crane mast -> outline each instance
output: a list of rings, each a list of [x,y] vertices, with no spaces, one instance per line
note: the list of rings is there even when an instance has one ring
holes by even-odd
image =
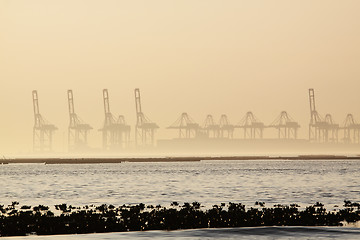
[[[72,90],[68,90],[67,92],[68,96],[68,104],[70,116],[74,114],[75,113],[74,108],[73,94]]]
[[[320,142],[325,141],[326,137],[326,122],[323,121],[321,117],[316,110],[315,103],[315,96],[314,89],[310,88],[309,91],[310,114],[309,133],[309,140],[311,141]]]
[[[70,125],[72,127],[74,127],[76,124],[77,117],[74,110],[74,105],[73,94],[72,90],[68,90],[67,92],[68,96],[68,105],[69,109]]]
[[[39,113],[39,109],[38,100],[38,95],[36,90],[34,90],[32,91],[33,101],[33,106],[35,118]]]
[[[310,88],[312,89],[309,89],[309,95],[310,107],[311,121],[309,122],[313,123],[316,119],[315,112],[316,114],[315,98],[314,89]]]
[[[110,111],[109,96],[108,91],[107,89],[103,89],[103,99],[104,105],[105,121],[105,125],[108,126],[109,126],[115,123],[114,117]]]
[[[135,90],[135,98],[136,108],[136,112],[137,114],[142,113],[141,106],[141,102],[140,91],[137,87]]]

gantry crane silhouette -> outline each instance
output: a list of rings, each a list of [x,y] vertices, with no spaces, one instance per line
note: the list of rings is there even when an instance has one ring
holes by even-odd
[[[178,129],[179,133],[179,138],[197,138],[200,130],[202,130],[201,129],[198,123],[194,123],[196,122],[185,112],[183,113],[182,113],[176,121],[167,128],[170,129]]]
[[[34,116],[34,118],[35,122],[33,128],[33,150],[36,151],[42,152],[47,151],[52,151],[53,134],[56,129],[57,131],[57,127],[55,125],[51,124],[44,118],[42,116],[39,111],[38,94],[36,90],[33,90],[32,93]]]
[[[137,87],[134,91],[135,95],[136,116],[135,137],[135,143],[136,147],[147,146],[154,146],[155,144],[155,130],[159,128],[157,124],[153,122],[147,117],[145,115],[142,111],[141,100],[140,91]]]
[[[241,128],[243,129],[244,139],[257,139],[255,138],[262,139],[263,137],[263,131],[265,127],[263,123],[258,120],[253,113],[249,111],[245,115],[235,127],[237,128]]]
[[[310,88],[309,91],[310,110],[311,118],[310,116],[309,131],[309,141],[312,142],[338,142],[338,133],[339,125],[334,123],[334,122],[331,115],[329,114],[326,115],[325,120],[321,117],[321,115],[317,112],[315,102],[315,96],[314,89]],[[329,139],[329,135],[330,133],[330,137]]]
[[[202,128],[204,132],[208,139],[209,138],[218,138],[219,136],[220,129],[219,125],[215,123],[213,116],[210,114],[207,115]]]
[[[224,138],[233,138],[233,131],[234,133],[235,126],[231,124],[226,114],[222,114],[219,121],[219,128],[220,132],[219,137]]]
[[[344,135],[344,139],[343,139],[345,143],[360,143],[360,124],[356,123],[356,122],[352,114],[347,114],[346,118],[343,125]]]
[[[294,121],[291,117],[286,111],[281,111],[280,115],[267,127],[274,128],[278,131],[278,138],[281,139],[297,139],[297,133],[300,126],[297,122]]]
[[[103,149],[108,150],[112,150],[123,149],[129,146],[130,138],[130,126],[126,124],[124,115],[119,115],[117,119],[114,116],[110,111],[109,94],[107,89],[103,89],[103,98],[105,118],[103,126],[100,130],[103,136]]]
[[[70,120],[68,130],[68,147],[69,151],[82,150],[86,148],[87,146],[87,140],[88,134],[91,129],[94,129],[88,124],[84,123],[82,119],[75,113],[74,104],[73,91],[68,89],[67,94],[68,98],[69,118]]]

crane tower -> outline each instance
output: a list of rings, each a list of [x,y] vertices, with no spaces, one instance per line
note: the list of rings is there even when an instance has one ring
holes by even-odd
[[[200,130],[200,128],[199,124],[195,123],[193,119],[186,113],[185,112],[180,115],[180,116],[172,125],[167,128],[170,129],[178,129],[179,131],[179,138],[197,138]]]
[[[231,124],[230,123],[226,114],[222,114],[219,121],[220,135],[221,138],[233,138],[233,134],[235,126]]]
[[[68,145],[69,151],[71,151],[83,149],[87,147],[87,138],[89,131],[93,128],[88,124],[84,123],[76,113],[75,114],[74,105],[73,93],[72,89],[67,91],[68,98],[69,116],[70,120],[68,130]]]
[[[339,124],[336,124],[333,119],[331,114],[326,114],[325,117],[325,121],[327,124],[326,138],[326,142],[330,142],[337,143],[338,141],[338,134],[339,128],[340,130]]]
[[[36,90],[33,90],[32,93],[33,102],[34,118],[35,122],[33,128],[33,150],[42,152],[45,151],[52,151],[52,139],[54,131],[58,128],[54,125],[49,123],[44,119],[40,113],[39,109],[38,98],[38,94]]]
[[[128,147],[130,139],[130,126],[126,124],[124,115],[121,115],[116,119],[110,110],[109,95],[107,89],[103,89],[103,98],[105,117],[103,128],[99,130],[103,132],[103,148],[106,150],[113,150],[120,149]]]
[[[277,129],[278,131],[278,138],[281,139],[297,139],[297,132],[300,127],[298,123],[294,121],[286,111],[282,111],[280,114],[268,127]]]
[[[151,122],[149,118],[146,117],[142,111],[141,104],[141,100],[140,91],[137,87],[134,91],[135,95],[136,115],[137,121],[136,119],[135,134],[135,143],[137,147],[140,146],[154,146],[155,142],[154,136],[155,132],[155,130],[159,128],[157,124],[153,122]]]
[[[356,123],[356,122],[352,114],[348,114],[345,119],[343,128],[344,132],[344,142],[347,143],[360,143],[360,124]]]
[[[212,115],[211,114],[207,115],[207,116],[203,125],[203,128],[205,133],[208,138],[218,138],[219,136],[219,125],[215,123],[215,122]]]
[[[310,112],[311,116],[309,126],[309,141],[316,142],[337,142],[337,133],[339,128],[338,124],[334,123],[330,114],[326,115],[326,117],[324,121],[318,112],[317,112],[315,104],[315,96],[314,89],[309,89]],[[329,137],[329,132],[331,136]]]
[[[238,128],[242,128],[243,130],[244,135],[244,139],[250,138],[251,139],[255,139],[257,138],[262,139],[263,137],[264,123],[260,122],[255,116],[252,112],[248,111],[246,114],[235,127]]]

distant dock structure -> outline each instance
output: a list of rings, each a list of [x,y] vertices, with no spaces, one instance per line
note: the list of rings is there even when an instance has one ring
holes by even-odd
[[[280,144],[293,144],[294,146],[298,143],[303,146],[320,149],[322,147],[338,145],[339,149],[345,146],[356,149],[360,146],[360,123],[356,122],[354,115],[349,112],[341,126],[334,120],[333,116],[329,113],[322,117],[316,107],[314,88],[308,89],[310,110],[310,120],[308,126],[308,137],[298,138],[300,124],[291,117],[287,111],[282,111],[268,126],[258,119],[252,111],[248,111],[237,124],[231,124],[226,114],[221,114],[219,121],[215,121],[215,117],[211,114],[207,115],[201,125],[192,118],[187,112],[183,112],[167,129],[177,130],[177,137],[170,139],[155,139],[155,132],[160,127],[143,113],[139,87],[134,89],[136,118],[134,140],[130,139],[131,126],[126,123],[124,115],[114,116],[110,110],[109,92],[104,88],[102,92],[105,117],[102,128],[98,130],[102,132],[102,148],[89,148],[88,143],[88,136],[92,127],[81,119],[75,111],[73,91],[67,90],[69,122],[68,129],[68,152],[89,150],[96,151],[107,151],[130,152],[142,149],[150,150],[155,153],[159,146],[171,142],[185,146],[184,150],[201,146],[204,151],[218,147],[225,149],[229,146],[228,150],[237,149],[251,149],[253,145],[263,146]],[[40,113],[38,94],[36,90],[32,90],[32,95],[34,116],[33,137],[33,152],[51,152],[53,148],[53,136],[58,127],[48,122]],[[283,149],[290,149],[286,145]]]

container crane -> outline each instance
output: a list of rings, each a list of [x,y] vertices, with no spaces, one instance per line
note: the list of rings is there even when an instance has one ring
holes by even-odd
[[[234,125],[230,124],[230,120],[229,122],[227,115],[223,114],[222,114],[219,121],[220,135],[221,138],[233,138],[233,134],[235,127]]]
[[[322,119],[322,118],[318,112],[317,113],[315,102],[315,96],[314,89],[310,88],[312,89],[309,89],[310,112],[311,116],[309,126],[309,141],[316,142],[325,142],[327,141],[327,137],[328,123]]]
[[[208,114],[206,118],[203,125],[203,130],[204,130],[207,137],[210,138],[217,138],[219,137],[219,133],[220,129],[219,125],[215,123],[215,122],[212,115]]]
[[[278,138],[281,139],[297,139],[297,132],[300,127],[298,123],[294,121],[286,111],[282,111],[280,114],[268,127],[277,129],[278,133]]]
[[[360,124],[356,123],[356,122],[352,114],[347,114],[346,118],[343,125],[344,135],[344,142],[347,143],[360,143]]]
[[[248,138],[252,139],[256,139],[257,138],[262,139],[263,137],[264,123],[260,122],[255,116],[252,112],[248,111],[246,114],[235,127],[243,129],[244,135],[244,139],[248,139]]]
[[[333,119],[331,114],[326,114],[325,117],[325,121],[327,124],[326,137],[325,141],[327,142],[331,142],[336,143],[338,142],[338,132],[340,128],[339,129],[339,124],[336,124]]]
[[[142,111],[140,91],[137,87],[134,91],[135,95],[136,116],[137,122],[136,120],[135,133],[135,143],[137,147],[140,146],[154,146],[155,144],[155,132],[159,127],[156,123],[152,122],[151,121],[148,117],[146,117]]]
[[[114,150],[121,149],[125,148],[129,146],[130,136],[130,126],[126,124],[125,119],[123,115],[121,115],[116,119],[110,110],[109,94],[107,89],[103,89],[103,98],[105,118],[103,128],[99,130],[102,131],[103,137],[103,148],[106,150]]]
[[[78,116],[75,112],[74,107],[74,102],[73,93],[72,89],[67,91],[68,101],[69,113],[70,121],[68,129],[68,145],[69,151],[71,151],[83,149],[87,147],[87,138],[89,131],[93,128],[88,124],[84,123]]]
[[[198,136],[198,134],[201,129],[199,125],[200,124],[195,123],[193,119],[186,113],[185,112],[180,115],[180,116],[175,122],[168,127],[168,129],[178,129],[179,133],[179,138],[197,138]]]
[[[52,146],[53,134],[56,129],[57,131],[57,127],[55,125],[51,124],[43,118],[39,111],[38,94],[36,90],[33,90],[32,93],[34,116],[34,118],[35,122],[33,128],[33,150],[42,152],[47,151],[52,151]]]

